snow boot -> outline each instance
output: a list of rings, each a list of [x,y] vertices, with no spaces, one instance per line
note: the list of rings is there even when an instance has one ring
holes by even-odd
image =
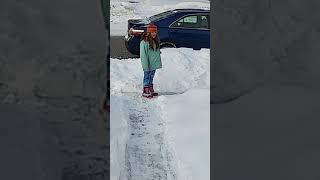
[[[158,96],[159,94],[160,93],[154,92],[153,85],[153,83],[150,87],[150,92],[151,92],[153,96]]]
[[[150,90],[150,87],[144,87],[143,90],[142,96],[148,98],[152,98],[153,96]]]

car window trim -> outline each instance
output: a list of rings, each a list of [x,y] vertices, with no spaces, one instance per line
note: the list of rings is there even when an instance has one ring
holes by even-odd
[[[172,27],[172,25],[184,18],[188,16],[196,15],[197,16],[201,15],[205,15],[209,17],[209,15],[205,13],[191,13],[193,14],[188,14],[181,17],[173,22],[169,25],[169,28],[173,28],[184,29],[191,29],[206,30],[210,30],[209,26],[209,22],[208,24],[208,28],[193,28],[179,27]]]

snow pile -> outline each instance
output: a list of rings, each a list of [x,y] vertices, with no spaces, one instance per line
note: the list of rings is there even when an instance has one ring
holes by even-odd
[[[163,1],[155,0],[122,0],[118,1],[112,0],[110,2],[110,21],[111,35],[125,35],[127,28],[127,23],[128,19],[136,19],[148,17],[165,11],[174,9],[183,8],[193,8],[210,9],[210,1],[206,0],[181,1],[177,0],[167,0]]]
[[[156,90],[167,94],[170,93],[181,93],[193,88],[210,88],[210,50],[208,49],[194,50],[186,48],[161,49],[162,54],[161,55],[163,68],[158,70],[154,78],[154,85]],[[110,72],[111,80],[111,93],[130,92],[140,92],[143,85],[143,74],[140,59],[129,59],[120,61],[116,59],[111,59],[111,68]]]
[[[110,71],[111,83],[111,136],[111,142],[115,142],[120,143],[116,146],[111,143],[111,156],[115,156],[120,159],[120,163],[111,162],[111,169],[115,169],[118,174],[113,177],[119,179],[119,173],[124,167],[120,168],[123,163],[125,155],[123,152],[126,142],[130,144],[130,139],[118,137],[128,133],[128,129],[123,121],[131,122],[127,114],[131,114],[132,118],[136,116],[143,117],[144,122],[151,122],[142,128],[148,128],[145,132],[159,132],[158,120],[163,118],[164,128],[163,144],[161,152],[170,152],[164,155],[167,160],[167,167],[163,164],[161,164],[169,174],[173,174],[179,179],[200,179],[204,180],[209,179],[210,175],[210,104],[209,100],[210,90],[210,49],[203,49],[199,51],[183,48],[161,49],[163,68],[157,71],[154,81],[155,89],[162,95],[155,99],[143,102],[140,96],[142,88],[143,71],[141,66],[140,59],[129,59],[123,60],[111,59],[111,67]],[[143,139],[150,143],[154,141],[154,136],[148,136],[143,138],[141,137],[139,143],[143,147]],[[134,99],[136,104],[131,109],[127,109]],[[133,123],[133,128],[137,128],[140,124]],[[152,174],[152,172],[140,172],[144,174]],[[133,162],[132,164],[140,164],[140,162]],[[137,132],[133,134],[139,134],[143,132]],[[129,155],[129,157],[135,157],[135,155]],[[130,172],[135,175],[138,172]],[[155,163],[160,163],[157,159]],[[140,168],[138,165],[133,167]],[[135,109],[136,112],[130,112]],[[141,160],[145,163],[147,160]],[[116,153],[121,149],[120,153]]]
[[[124,97],[115,96],[111,96],[110,101],[112,105],[111,107],[110,124],[111,128],[110,129],[110,162],[111,166],[110,167],[110,174],[111,180],[117,180],[122,179],[124,175],[125,159],[125,153],[126,143],[128,138],[127,125],[127,118],[128,114],[125,108],[124,107]]]
[[[210,91],[207,89],[193,89],[181,95],[168,97],[165,101],[165,108],[167,119],[167,128],[169,146],[173,150],[176,163],[177,179],[186,180],[196,179],[209,180],[210,178],[210,104]]]

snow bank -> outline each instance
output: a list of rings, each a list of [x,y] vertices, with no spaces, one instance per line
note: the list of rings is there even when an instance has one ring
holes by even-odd
[[[124,105],[124,101],[125,101],[124,97],[114,96],[116,95],[111,95],[110,99],[110,103],[113,105],[109,108],[111,108],[110,121],[110,156],[110,174],[111,180],[116,180],[123,179],[124,174],[125,160],[125,155],[126,143],[128,138],[127,121],[128,114]]]
[[[125,35],[127,28],[127,20],[129,19],[142,18],[150,16],[169,10],[180,8],[195,8],[210,9],[210,1],[206,0],[180,1],[182,0],[167,0],[163,1],[155,0],[122,0],[118,1],[112,0],[110,2],[111,13],[110,14],[110,23],[111,35]]]
[[[154,81],[155,90],[162,92],[166,94],[171,93],[181,93],[193,88],[210,88],[210,50],[208,49],[194,50],[186,48],[161,49],[162,54],[161,55],[163,67],[162,69],[157,70]],[[111,68],[110,72],[111,80],[111,89],[112,93],[127,92],[140,92],[143,85],[143,74],[140,59],[129,59],[125,60],[111,59]]]
[[[195,89],[178,96],[174,96],[166,97],[165,104],[165,110],[167,118],[167,133],[169,145],[173,152],[175,158],[176,164],[177,179],[186,180],[210,180],[210,101],[210,89]]]

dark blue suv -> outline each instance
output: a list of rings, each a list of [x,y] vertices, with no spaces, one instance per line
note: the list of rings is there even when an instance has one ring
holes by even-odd
[[[126,47],[131,54],[139,55],[140,42],[141,34],[145,31],[148,24],[153,23],[158,27],[158,35],[160,39],[161,44],[160,45],[161,48],[168,47],[177,47],[175,48],[183,47],[192,48],[196,50],[203,48],[210,48],[210,19],[209,10],[201,9],[177,9],[168,11],[143,19],[128,19],[128,31],[125,37],[125,41]]]

